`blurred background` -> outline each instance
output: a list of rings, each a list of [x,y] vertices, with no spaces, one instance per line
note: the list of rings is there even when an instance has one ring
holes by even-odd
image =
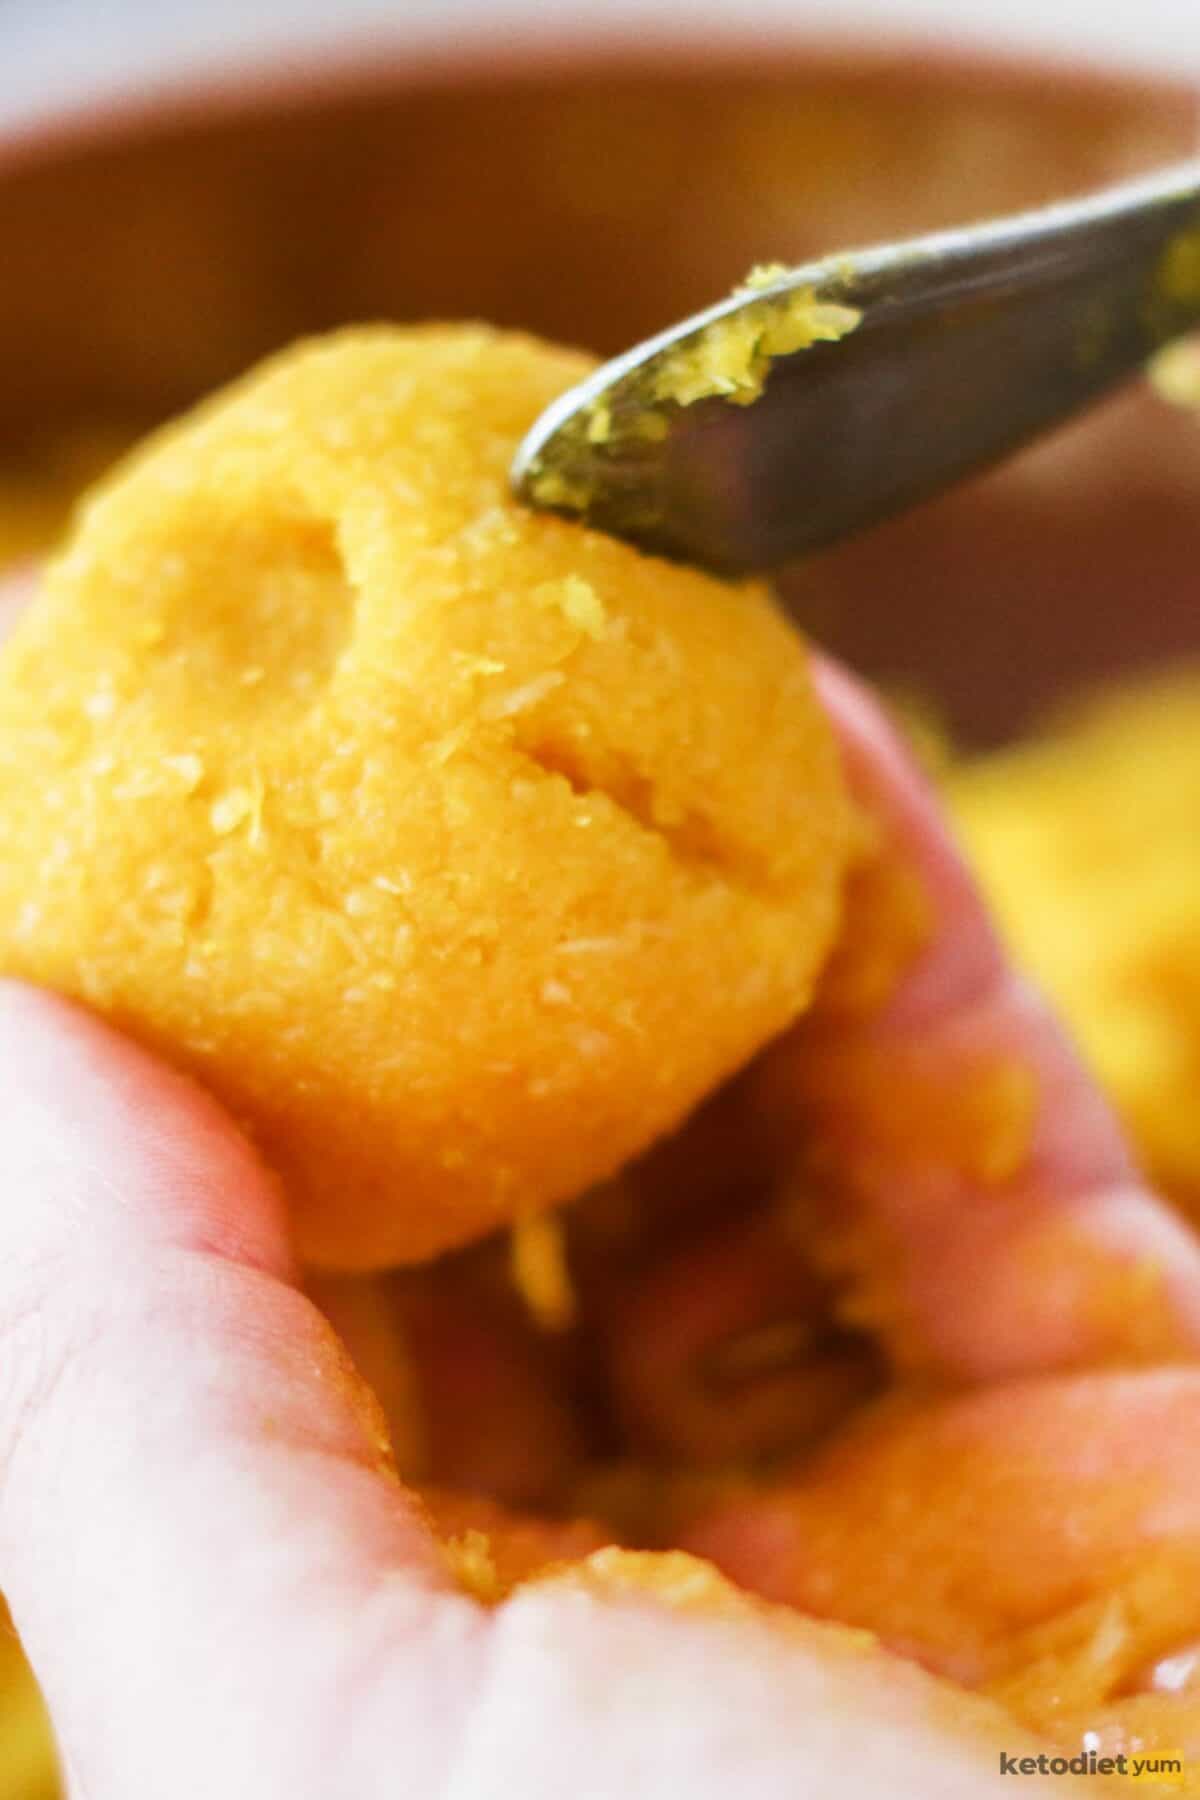
[[[32,118],[45,108],[92,97],[99,87],[166,81],[321,47],[343,53],[353,39],[370,46],[381,34],[400,35],[411,45],[457,45],[481,26],[546,35],[546,9],[527,0],[367,0],[256,0],[252,6],[228,0],[5,0],[0,7],[0,119]],[[1072,62],[1091,57],[1164,70],[1187,66],[1200,71],[1200,29],[1193,0],[1142,0],[1134,7],[1117,0],[857,0],[851,5],[809,0],[578,0],[554,21],[553,34],[562,39],[587,29],[616,38],[642,26],[666,27],[683,40],[701,33],[741,41],[763,31],[795,30],[883,32],[1052,53]]]

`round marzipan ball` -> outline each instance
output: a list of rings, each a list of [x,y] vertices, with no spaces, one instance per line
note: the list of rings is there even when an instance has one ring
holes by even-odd
[[[726,584],[514,502],[507,481],[514,446],[543,406],[592,366],[580,356],[478,327],[355,330],[286,353],[142,448],[95,492],[0,659],[0,968],[74,996],[200,1078],[240,1119],[285,1181],[303,1254],[348,1269],[417,1261],[577,1193],[643,1148],[802,1010],[835,932],[851,827],[836,748],[812,691],[804,646],[761,587]]]

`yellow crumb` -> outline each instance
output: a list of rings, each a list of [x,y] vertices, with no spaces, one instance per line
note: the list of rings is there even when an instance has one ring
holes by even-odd
[[[803,288],[742,308],[704,328],[693,340],[685,341],[671,351],[657,371],[652,396],[656,402],[672,401],[685,407],[705,398],[719,397],[737,404],[751,404],[761,393],[773,360],[808,348],[820,342],[837,342],[852,332],[861,321],[861,312],[836,302],[818,299],[811,288]]]
[[[580,632],[597,642],[603,638],[607,625],[607,613],[601,597],[590,583],[578,575],[569,574],[561,581],[548,584],[534,591],[534,599],[540,604],[560,611],[563,617]]]
[[[576,1317],[576,1298],[566,1257],[566,1240],[561,1218],[555,1213],[528,1214],[514,1223],[510,1233],[512,1279],[531,1316],[543,1329],[554,1332],[566,1330]]]

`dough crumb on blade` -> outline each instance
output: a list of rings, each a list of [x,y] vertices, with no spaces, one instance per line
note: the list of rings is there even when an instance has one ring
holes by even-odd
[[[304,1256],[342,1269],[418,1261],[583,1191],[655,1139],[803,1009],[836,930],[841,873],[853,841],[834,740],[813,694],[803,645],[760,587],[727,585],[515,503],[507,479],[514,446],[543,405],[587,371],[582,357],[476,327],[357,330],[287,353],[140,450],[95,493],[0,660],[0,968],[75,996],[197,1075],[244,1121],[285,1180]]]

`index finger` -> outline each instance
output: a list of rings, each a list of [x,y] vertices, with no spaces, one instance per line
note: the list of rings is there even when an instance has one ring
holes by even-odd
[[[316,1792],[333,1709],[375,1694],[363,1677],[364,1658],[396,1680],[358,1723],[376,1749],[406,1739],[406,1776],[415,1792],[435,1792],[452,1745],[422,1727],[433,1709],[446,1716],[468,1696],[484,1618],[456,1594],[419,1511],[391,1477],[381,1420],[328,1325],[294,1286],[280,1195],[247,1144],[200,1090],[63,1001],[0,982],[0,1371],[0,1577],[81,1791],[99,1796],[243,1794],[260,1767],[296,1797]]]
[[[1192,1353],[1200,1342],[1200,1246],[1189,1229],[1140,1180],[1113,1116],[1049,1008],[1004,957],[977,891],[922,779],[873,702],[846,673],[823,662],[817,670],[821,694],[839,733],[851,785],[885,834],[888,855],[915,873],[929,914],[922,947],[886,1002],[864,1012],[821,1006],[763,1067],[764,1105],[803,1116],[810,1149],[807,1169],[827,1250],[848,1284],[847,1310],[880,1332],[901,1369],[980,1381],[1049,1368]]]

